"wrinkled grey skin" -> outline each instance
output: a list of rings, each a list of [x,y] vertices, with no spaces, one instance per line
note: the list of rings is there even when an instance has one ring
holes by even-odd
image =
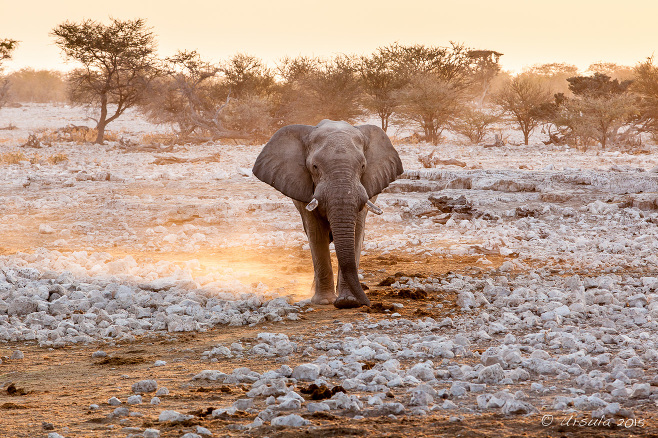
[[[253,170],[254,175],[292,199],[302,218],[304,229],[308,237],[313,260],[315,293],[311,302],[318,304],[333,304],[340,309],[371,305],[358,279],[358,268],[367,211],[365,205],[368,200],[375,201],[377,195],[404,171],[398,155],[384,131],[373,125],[353,126],[345,122],[324,120],[316,126],[290,125],[278,130],[265,146],[256,160]],[[339,266],[337,290],[335,289],[329,247],[333,240]],[[317,208],[308,212],[305,206],[315,198],[318,202]]]

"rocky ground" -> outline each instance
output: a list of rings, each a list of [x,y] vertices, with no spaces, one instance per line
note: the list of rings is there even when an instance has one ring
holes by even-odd
[[[345,311],[309,304],[312,267],[299,217],[291,202],[249,174],[260,145],[151,146],[143,137],[151,128],[133,114],[136,124],[125,123],[122,139],[100,146],[58,140],[41,149],[18,148],[41,119],[44,127],[58,128],[49,111],[60,111],[62,124],[77,122],[72,109],[33,106],[0,113],[17,129],[0,131],[0,411],[4,437],[131,436],[135,437],[408,435],[410,426],[418,436],[657,436],[658,401],[658,146],[647,146],[642,154],[548,147],[540,145],[485,148],[448,143],[438,147],[437,154],[456,163],[425,170],[417,159],[433,150],[428,144],[398,144],[407,172],[377,199],[385,214],[369,218],[361,273],[374,307]],[[27,159],[10,164],[18,151]]]

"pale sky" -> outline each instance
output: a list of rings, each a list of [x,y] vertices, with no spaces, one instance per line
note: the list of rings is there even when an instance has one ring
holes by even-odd
[[[309,55],[328,56],[338,53],[366,54],[381,46],[397,41],[404,44],[448,45],[452,40],[477,49],[490,49],[504,53],[501,62],[504,69],[518,71],[527,66],[540,63],[563,62],[575,64],[583,70],[593,62],[602,61],[633,65],[658,51],[658,0],[627,0],[622,2],[609,0],[466,0],[441,1],[435,0],[357,1],[338,0],[321,2],[289,0],[276,1],[260,0],[203,1],[199,0],[129,0],[92,1],[70,0],[0,0],[0,38],[12,38],[21,42],[7,68],[13,70],[25,67],[56,69],[68,69],[49,32],[57,25],[67,20],[78,22],[89,18],[107,23],[109,16],[121,19],[145,18],[156,34],[160,56],[170,56],[179,49],[198,50],[204,59],[215,62],[225,59],[238,52],[256,55],[271,65],[283,56]]]

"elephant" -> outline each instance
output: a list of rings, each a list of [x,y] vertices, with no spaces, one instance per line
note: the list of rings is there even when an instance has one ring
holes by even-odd
[[[365,228],[365,221],[368,210],[378,214],[383,213],[374,203],[378,194],[403,173],[403,166],[399,156],[385,132],[379,127],[372,125],[355,126],[343,121],[324,120],[315,126],[296,124],[280,128],[263,147],[253,167],[253,175],[292,199],[301,216],[304,230],[308,238],[314,267],[314,295],[311,300],[314,304],[333,304],[337,308],[353,308],[371,305],[358,278],[358,269]],[[335,290],[329,245],[333,240],[338,264],[337,286]]]

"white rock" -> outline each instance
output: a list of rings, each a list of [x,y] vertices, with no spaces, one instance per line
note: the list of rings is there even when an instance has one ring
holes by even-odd
[[[222,380],[228,375],[218,370],[204,370],[193,377],[193,380],[206,380],[213,381]]]
[[[291,414],[289,415],[276,417],[271,420],[271,425],[274,426],[299,427],[305,426],[310,424],[309,421],[296,414]]]
[[[113,417],[121,417],[128,416],[129,414],[129,409],[126,407],[119,407],[115,409],[112,414]]]
[[[330,409],[329,405],[325,403],[321,402],[317,403],[311,402],[307,404],[307,408],[310,413],[326,411],[329,411]]]
[[[116,397],[112,397],[108,400],[108,404],[111,406],[117,406],[122,404],[122,402]]]
[[[148,428],[144,430],[143,435],[144,438],[160,438],[160,432],[158,429]]]
[[[155,395],[159,397],[161,396],[168,395],[169,395],[169,391],[168,388],[164,387],[161,387],[156,391]]]
[[[451,386],[450,390],[450,394],[454,397],[462,397],[466,395],[466,384],[462,382],[454,382]]]
[[[434,374],[434,370],[430,363],[418,363],[408,370],[407,374],[417,378],[418,379],[424,381],[429,381],[435,378]]]
[[[142,396],[140,395],[131,395],[133,396],[129,396],[127,400],[127,403],[131,405],[137,404],[141,404],[142,402]]]
[[[24,355],[22,351],[18,350],[14,350],[11,355],[10,358],[12,360],[20,360],[24,359]]]
[[[478,373],[478,382],[482,383],[493,384],[497,384],[505,378],[505,374],[503,369],[500,364],[497,363],[484,368]]]
[[[314,364],[305,363],[298,366],[294,368],[292,374],[292,378],[299,380],[308,381],[312,381],[316,380],[319,376],[319,372],[320,370],[318,365]]]
[[[142,380],[137,382],[132,385],[132,391],[137,394],[147,393],[151,392],[155,392],[157,389],[157,381],[150,379],[146,380]]]
[[[245,411],[253,406],[253,399],[251,398],[245,398],[243,399],[239,399],[234,402],[233,405],[237,410],[241,411]]]
[[[176,411],[172,410],[165,410],[160,413],[158,420],[160,422],[180,422],[188,420],[193,418],[193,415],[182,414]]]
[[[502,408],[502,413],[505,415],[527,415],[538,411],[536,408],[527,402],[518,400],[511,399],[507,400]]]
[[[39,229],[39,233],[42,234],[51,234],[55,233],[55,229],[49,225],[47,224],[40,224]]]
[[[201,426],[197,425],[196,429],[196,433],[203,436],[212,436],[213,434],[210,430]]]
[[[633,385],[631,394],[629,398],[636,399],[641,399],[648,398],[651,394],[651,387],[649,383],[637,383]]]

